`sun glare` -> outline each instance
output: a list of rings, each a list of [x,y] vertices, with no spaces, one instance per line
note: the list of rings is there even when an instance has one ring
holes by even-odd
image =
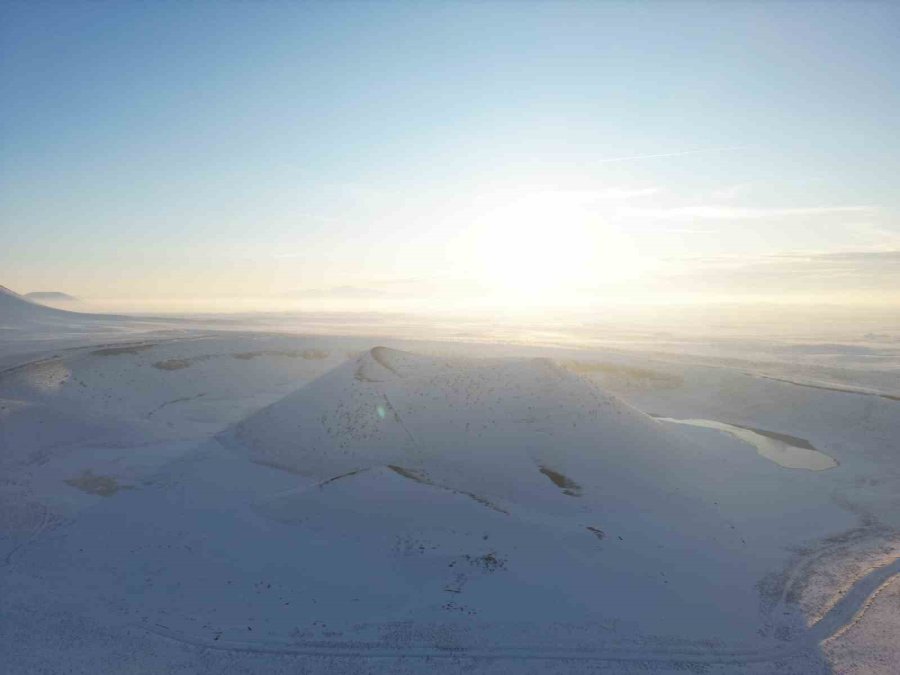
[[[630,242],[605,222],[603,217],[583,194],[560,191],[530,193],[489,211],[479,220],[476,249],[483,281],[490,290],[508,302],[519,304],[571,304],[581,294],[600,285],[625,281],[637,275],[646,265]]]

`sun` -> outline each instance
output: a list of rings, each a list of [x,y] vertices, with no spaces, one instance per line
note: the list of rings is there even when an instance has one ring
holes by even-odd
[[[592,287],[618,279],[625,279],[640,267],[633,247],[603,222],[603,218],[580,193],[545,191],[528,193],[484,213],[477,225],[475,247],[480,276],[485,286],[507,303],[519,305],[568,304]]]

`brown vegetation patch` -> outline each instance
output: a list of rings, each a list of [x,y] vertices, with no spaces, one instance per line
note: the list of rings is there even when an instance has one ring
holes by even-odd
[[[261,356],[269,356],[293,358],[302,358],[306,360],[320,360],[328,358],[329,352],[317,349],[307,349],[303,350],[264,350],[252,352],[232,353],[233,358],[241,360],[249,360]]]
[[[394,465],[387,465],[387,468],[403,477],[425,485],[442,489],[448,490],[456,494],[460,494],[465,496],[492,510],[508,515],[509,512],[501,508],[485,498],[470,492],[456,489],[440,485],[433,482],[426,477],[406,468]]]
[[[599,540],[603,540],[606,535],[604,531],[598,528],[587,526],[586,529],[594,534]]]
[[[150,344],[128,345],[117,347],[110,347],[97,350],[91,352],[92,355],[103,356],[108,356],[134,354],[150,349],[155,346],[155,342]]]
[[[473,556],[466,554],[464,557],[469,564],[489,573],[495,572],[506,568],[506,559],[500,558],[493,552],[488,553],[480,556]]]
[[[156,368],[162,370],[171,371],[183,369],[188,367],[195,363],[204,361],[210,359],[211,355],[202,355],[193,357],[180,359],[171,359],[158,362],[151,365]]]
[[[153,367],[161,370],[172,371],[189,367],[191,365],[191,361],[186,359],[172,359],[153,363]]]
[[[100,475],[96,475],[89,469],[83,472],[80,476],[64,480],[64,482],[71,486],[90,494],[106,497],[111,496],[121,489],[130,489],[126,486],[121,486],[117,483],[116,479],[110,476]]]
[[[677,387],[683,385],[683,378],[680,376],[648,369],[606,362],[582,361],[568,361],[563,363],[564,367],[574,372],[584,374],[600,373],[614,378],[664,387]]]
[[[395,465],[388,465],[387,468],[405,478],[427,485],[433,485],[430,481],[411,470]]]
[[[563,474],[547,467],[541,465],[539,468],[540,472],[546,476],[558,487],[563,490],[564,494],[575,497],[581,496],[582,490],[581,486],[577,483]]]
[[[365,470],[366,469],[358,469],[356,470],[350,471],[333,477],[319,483],[318,486],[320,489],[327,485],[328,485],[343,478],[350,477],[356,475]]]

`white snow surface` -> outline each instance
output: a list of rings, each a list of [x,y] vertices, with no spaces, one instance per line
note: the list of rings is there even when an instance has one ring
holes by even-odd
[[[10,673],[432,672],[668,672],[772,673],[887,672],[900,655],[883,636],[896,621],[895,590],[900,548],[900,408],[891,379],[843,364],[839,383],[814,376],[813,364],[800,384],[773,379],[774,361],[713,362],[707,357],[594,348],[587,350],[271,333],[219,323],[81,315],[41,307],[1,289],[0,327],[0,664]],[[720,430],[662,423],[647,413],[678,419],[704,419],[801,438],[836,460],[836,466],[820,471],[785,468],[759,455],[754,447]]]

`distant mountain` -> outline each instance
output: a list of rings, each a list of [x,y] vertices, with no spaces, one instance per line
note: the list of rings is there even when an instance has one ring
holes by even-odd
[[[58,308],[36,302],[30,298],[19,294],[4,286],[0,286],[0,323],[11,320],[15,324],[31,323],[35,322],[42,323],[49,319],[52,323],[74,317],[88,317],[93,316]]]
[[[110,314],[102,314],[80,311],[83,306],[79,299],[61,292],[36,292],[22,295],[0,284],[0,329],[16,329],[26,327],[32,328],[40,326],[56,330],[61,326],[70,331],[77,326],[83,327],[88,324],[93,328],[97,326],[97,322],[114,322],[121,327],[123,321],[142,323],[143,319]],[[177,319],[167,319],[167,322],[180,321]],[[43,304],[36,301],[40,299],[44,300]],[[69,305],[64,310],[63,305]]]
[[[3,286],[0,286],[0,317],[19,316],[32,316],[44,314],[54,314],[62,311],[41,305]]]
[[[63,292],[53,291],[39,291],[26,294],[22,297],[39,302],[71,302],[78,301],[78,298]]]

